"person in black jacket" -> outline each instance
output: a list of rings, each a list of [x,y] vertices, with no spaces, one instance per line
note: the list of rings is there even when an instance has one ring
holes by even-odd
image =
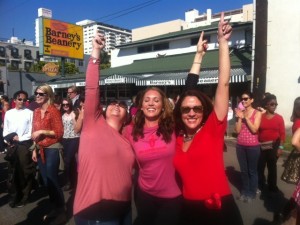
[[[80,107],[80,102],[79,98],[80,96],[79,89],[75,86],[73,85],[69,87],[67,93],[67,97],[71,99],[72,100],[73,108],[74,109],[76,109]]]

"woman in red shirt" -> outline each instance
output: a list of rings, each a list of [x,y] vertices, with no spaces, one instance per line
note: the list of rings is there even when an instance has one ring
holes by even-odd
[[[277,100],[275,95],[271,94],[264,98],[263,102],[263,106],[266,111],[263,115],[262,113],[261,123],[259,129],[259,140],[261,144],[261,152],[258,165],[258,179],[259,188],[263,191],[266,184],[266,179],[264,173],[266,165],[268,169],[268,175],[267,182],[269,191],[274,192],[278,192],[279,190],[277,186],[277,165],[276,165],[278,157],[281,155],[285,138],[285,127],[283,117],[275,112],[277,105]]]
[[[231,193],[225,172],[223,158],[224,137],[226,129],[229,98],[230,63],[228,41],[230,37],[232,29],[228,22],[224,22],[224,14],[222,13],[220,22],[218,28],[219,50],[219,78],[215,98],[214,105],[212,105],[212,101],[204,94],[197,90],[186,90],[180,97],[174,110],[177,137],[176,152],[174,159],[174,165],[180,176],[182,184],[184,203],[184,212],[182,224],[189,225],[199,224],[240,225],[243,223],[239,210]],[[203,41],[204,32],[202,32],[197,46],[197,50],[190,73],[198,79],[202,60],[206,50],[206,41]]]
[[[60,157],[59,152],[62,147],[60,143],[64,132],[61,114],[53,104],[54,94],[52,89],[48,84],[44,84],[36,88],[35,93],[36,101],[40,105],[33,113],[32,139],[35,143],[36,147],[33,151],[32,160],[37,162],[45,185],[48,189],[49,198],[53,208],[44,218],[45,221],[55,216],[61,222],[66,220],[64,205],[65,207],[64,196],[59,183],[58,172],[59,174]],[[39,148],[39,155],[37,151]]]

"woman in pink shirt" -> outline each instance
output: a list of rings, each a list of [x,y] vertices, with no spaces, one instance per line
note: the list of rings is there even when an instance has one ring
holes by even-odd
[[[127,127],[126,134],[134,149],[139,168],[138,177],[138,181],[135,190],[135,196],[137,212],[137,217],[133,224],[137,225],[155,225],[159,224],[170,225],[176,225],[179,221],[181,206],[181,192],[175,178],[175,169],[172,162],[175,151],[175,139],[173,113],[168,99],[162,89],[151,87],[143,91],[140,96],[138,103],[138,110],[132,124]]]
[[[252,107],[252,103],[254,102],[253,94],[249,92],[244,92],[241,97],[242,103],[245,108],[243,111],[238,109],[235,110],[237,118],[237,121],[235,125],[235,129],[238,135],[237,139],[236,150],[237,158],[240,166],[242,179],[242,186],[241,195],[237,198],[244,202],[250,203],[254,199],[256,198],[256,194],[258,186],[258,174],[257,170],[260,153],[260,144],[258,140],[258,131],[261,121],[261,112],[260,112]]]
[[[97,34],[92,43],[93,47],[92,53],[88,65],[86,77],[85,102],[84,109],[83,126],[81,131],[78,158],[78,180],[75,197],[73,210],[76,225],[102,224],[109,225],[127,225],[131,224],[131,205],[132,171],[134,160],[134,155],[129,141],[122,136],[121,131],[127,119],[127,106],[124,102],[114,101],[108,105],[104,114],[100,105],[99,73],[100,57],[100,53],[105,44],[105,37],[101,34]]]

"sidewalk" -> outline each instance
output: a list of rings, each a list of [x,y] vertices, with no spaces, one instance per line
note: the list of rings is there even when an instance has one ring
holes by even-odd
[[[30,201],[24,208],[10,208],[8,205],[9,198],[6,189],[7,167],[7,162],[3,159],[4,155],[0,153],[0,225],[39,225],[43,224],[41,219],[46,212],[50,204],[48,200],[48,197],[45,189],[41,188],[33,192],[31,196]],[[248,204],[243,202],[237,201],[237,204],[241,212],[244,221],[244,225],[271,225],[273,220],[274,214],[280,210],[291,195],[296,185],[287,184],[279,179],[283,171],[282,165],[287,156],[287,153],[279,158],[277,165],[278,169],[278,187],[283,192],[276,195],[259,195],[252,203]],[[226,137],[227,150],[224,154],[225,167],[232,192],[234,197],[238,196],[241,185],[240,173],[235,151],[236,138]],[[65,192],[65,199],[67,203],[67,207],[69,210],[69,219],[66,224],[71,225],[75,225],[75,224],[70,212],[71,206],[70,192]],[[135,217],[136,213],[133,206],[133,217]]]
[[[24,206],[26,207],[20,208],[12,208],[8,205],[9,197],[6,186],[7,172],[7,162],[3,159],[5,154],[0,154],[0,225],[39,225],[43,224],[42,217],[47,213],[50,206],[50,201],[49,203],[47,192],[45,188],[41,187],[33,191],[29,199],[29,203]],[[75,225],[75,224],[70,211],[71,207],[69,207],[70,203],[70,192],[64,192],[65,200],[67,203],[68,212],[69,216],[68,215],[69,221],[65,224],[71,225]]]

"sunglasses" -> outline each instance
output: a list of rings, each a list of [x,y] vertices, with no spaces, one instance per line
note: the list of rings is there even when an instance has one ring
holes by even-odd
[[[243,101],[248,101],[250,99],[247,97],[243,98],[240,99]]]
[[[39,92],[34,92],[34,95],[37,96],[46,96],[48,94]]]
[[[62,106],[69,106],[69,104],[67,102],[66,104],[62,104]]]
[[[108,104],[111,106],[118,106],[122,108],[127,109],[127,104],[125,102],[119,101],[113,101]]]
[[[75,92],[67,92],[67,94],[71,94]]]
[[[273,106],[271,107],[278,106],[278,104],[276,103],[271,103],[269,104],[267,105],[269,106]]]
[[[26,102],[28,100],[26,99],[18,98],[17,100],[21,102]]]
[[[193,108],[187,107],[181,107],[180,109],[182,114],[186,114],[190,113],[191,109],[192,110],[196,113],[203,113],[203,107],[202,105],[200,106],[194,106]]]

